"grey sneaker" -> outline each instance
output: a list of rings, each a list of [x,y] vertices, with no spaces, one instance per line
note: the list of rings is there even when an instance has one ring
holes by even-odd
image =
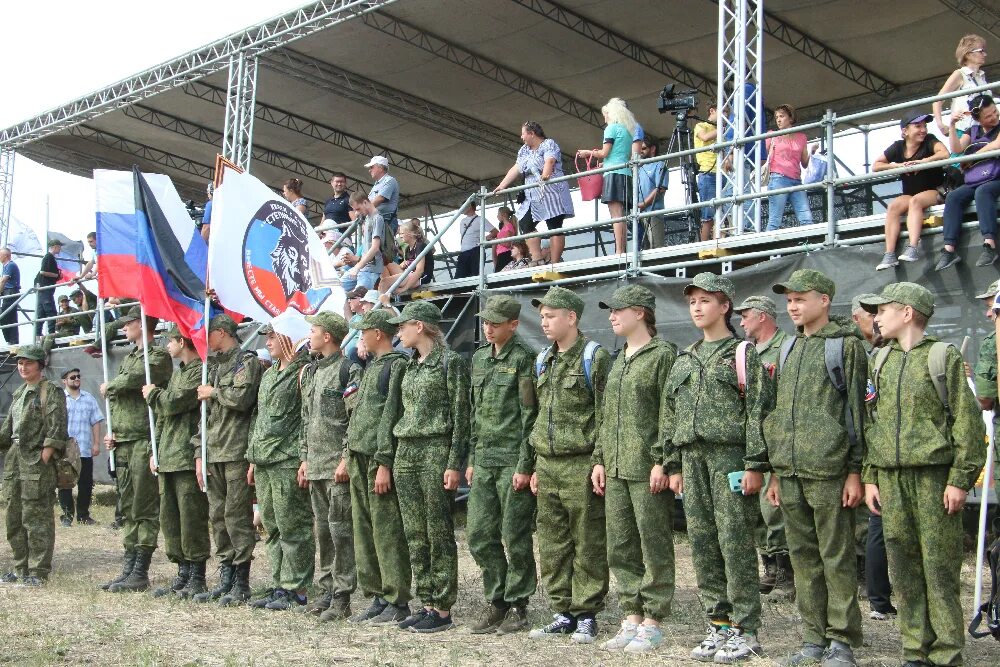
[[[951,267],[960,261],[960,258],[956,252],[945,249],[942,249],[939,259],[935,267],[935,271],[941,271]]]
[[[369,607],[365,610],[351,617],[348,622],[355,623],[363,623],[368,622],[377,617],[385,611],[389,605],[386,600],[380,597],[375,597]]]
[[[752,658],[761,656],[763,652],[755,634],[748,633],[739,628],[731,627],[728,632],[726,642],[719,648],[714,657],[714,663],[721,664],[731,664]]]
[[[825,651],[822,658],[822,667],[857,667],[857,663],[854,656],[852,648],[848,645],[842,642],[836,641],[832,641],[830,646]]]
[[[645,653],[653,651],[663,643],[665,639],[662,631],[659,627],[642,625],[639,628],[635,638],[624,648],[624,652],[629,653]]]
[[[706,662],[712,662],[716,654],[728,639],[727,634],[727,628],[714,625],[710,625],[707,630],[706,636],[698,646],[691,651],[691,658],[696,660]]]
[[[818,645],[808,643],[804,643],[800,649],[795,653],[779,661],[779,665],[783,667],[794,667],[810,665],[819,665],[823,659],[825,654],[825,648]]]
[[[370,625],[381,626],[397,625],[407,619],[411,613],[408,605],[399,605],[387,604],[380,613],[368,621]]]
[[[917,246],[908,245],[902,254],[898,258],[899,261],[904,262],[915,262],[924,258],[924,254],[919,242]]]
[[[607,651],[619,651],[624,649],[635,639],[639,629],[638,624],[625,620],[621,624],[620,629],[614,637],[604,642],[600,646],[601,649]]]
[[[988,266],[994,264],[997,259],[997,250],[993,247],[987,244],[983,244],[983,250],[980,256],[977,260],[975,266],[980,267]]]
[[[886,252],[883,257],[880,263],[876,265],[875,269],[878,271],[898,266],[899,261],[895,252]]]

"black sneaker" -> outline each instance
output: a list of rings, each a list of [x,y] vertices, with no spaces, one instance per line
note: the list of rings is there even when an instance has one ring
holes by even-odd
[[[365,610],[349,618],[348,621],[352,623],[365,623],[379,616],[388,606],[387,601],[380,597],[375,597],[369,607]]]
[[[86,517],[76,519],[79,525],[86,525],[91,526],[99,524],[95,520],[88,516]]]
[[[399,605],[387,604],[380,614],[370,619],[369,624],[375,626],[381,626],[398,625],[410,617],[410,610],[408,605]]]
[[[279,591],[284,593],[283,589],[278,588],[276,589],[271,589],[266,592],[263,597],[254,600],[249,603],[249,608],[262,609],[264,608],[275,599]]]
[[[528,635],[530,639],[542,639],[573,634],[576,628],[577,622],[570,614],[555,614],[553,622],[548,625],[541,628],[532,629]]]
[[[19,577],[15,571],[9,571],[0,576],[0,583],[16,583],[19,579]]]
[[[33,575],[25,576],[21,581],[21,585],[28,587],[40,587],[44,585],[44,580],[38,577]]]
[[[942,271],[954,265],[960,261],[960,258],[956,252],[945,249],[942,249],[939,259],[935,267],[935,271]]]
[[[72,524],[72,519],[67,516],[63,516],[60,518],[60,522],[63,527],[70,527]]]
[[[429,610],[421,606],[420,608],[397,625],[400,630],[406,630],[420,622],[431,612]]]
[[[589,644],[595,642],[597,631],[597,626],[595,618],[589,615],[585,616],[580,615],[577,620],[577,626],[571,637],[572,642],[580,644]]]
[[[975,265],[977,267],[982,267],[991,265],[995,263],[997,259],[997,250],[993,247],[987,244],[983,244],[983,250]]]
[[[425,614],[423,619],[410,627],[408,631],[418,633],[433,633],[448,630],[454,627],[452,616],[443,617],[435,610],[430,610]]]
[[[300,595],[295,592],[280,588],[275,592],[273,600],[265,605],[265,609],[282,611],[291,610],[307,605],[308,601],[306,595]]]

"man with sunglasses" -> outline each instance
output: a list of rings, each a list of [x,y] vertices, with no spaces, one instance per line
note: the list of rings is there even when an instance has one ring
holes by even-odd
[[[75,514],[77,522],[82,525],[96,525],[89,513],[93,487],[93,458],[100,453],[101,427],[104,417],[97,401],[91,393],[81,389],[82,377],[80,369],[74,368],[63,373],[61,377],[66,397],[67,415],[67,428],[69,436],[76,439],[80,450],[81,464],[75,507],[72,489],[59,489],[58,494],[62,511],[61,522],[63,526],[71,526]]]

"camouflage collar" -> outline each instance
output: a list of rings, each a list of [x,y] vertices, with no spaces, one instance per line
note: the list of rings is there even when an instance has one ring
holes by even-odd
[[[324,368],[331,365],[343,356],[339,350],[337,352],[329,356],[317,356],[312,359],[317,368]]]
[[[410,359],[410,364],[417,364],[432,365],[441,363],[441,357],[445,351],[445,347],[439,343],[435,343],[427,356],[423,359],[418,359],[416,353]]]
[[[779,328],[768,342],[760,347],[756,347],[758,354],[762,354],[773,348],[780,346],[788,336],[783,330]]]
[[[628,346],[627,341],[622,347],[620,356],[627,362],[631,362],[635,358],[648,351],[658,349],[666,345],[666,342],[659,336],[653,336],[649,342],[638,349],[635,353],[630,356],[626,356],[626,350]]]
[[[549,345],[549,352],[546,356],[545,361],[548,361],[560,354],[565,355],[582,355],[587,340],[581,332],[575,342],[571,347],[564,351],[560,352],[556,343],[554,342]]]
[[[934,336],[927,334],[925,334],[923,338],[919,341],[911,348],[910,352],[926,344],[932,344],[940,341],[940,339]],[[897,339],[893,339],[887,343],[892,349],[902,351],[902,348]]]
[[[519,335],[515,332],[513,335],[501,349],[498,353],[491,350],[491,355],[496,360],[502,360],[509,356],[512,350],[520,345],[521,341]],[[493,345],[489,344],[492,349]]]

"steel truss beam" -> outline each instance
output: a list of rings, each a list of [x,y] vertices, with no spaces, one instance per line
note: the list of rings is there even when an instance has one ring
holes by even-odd
[[[229,63],[226,99],[224,105],[225,109],[224,132],[222,143],[222,153],[224,157],[249,173],[251,160],[257,74],[257,58],[247,56],[242,52],[231,58]]]
[[[0,146],[16,147],[110,111],[142,100],[164,91],[217,72],[228,66],[230,56],[243,52],[253,56],[271,51],[306,36],[391,4],[397,0],[321,0],[229,36],[71,102],[4,130],[0,132]]]
[[[436,35],[404,21],[380,12],[371,12],[362,17],[363,22],[370,27],[493,81],[596,127],[602,128],[605,124],[600,109],[516,71]]]
[[[16,154],[13,149],[3,148],[0,152],[0,241],[3,245],[7,244],[12,194],[15,158]]]
[[[997,38],[1000,38],[1000,14],[994,1],[992,8],[977,0],[940,0],[944,5],[973,24],[978,28]]]

